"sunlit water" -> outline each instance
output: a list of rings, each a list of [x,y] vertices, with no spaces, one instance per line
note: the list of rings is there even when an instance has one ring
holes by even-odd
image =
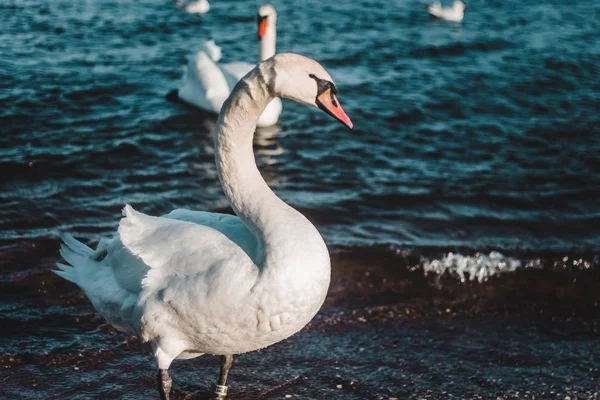
[[[548,2],[470,1],[462,25],[431,20],[416,1],[273,1],[278,13],[277,50],[302,53],[321,61],[336,81],[340,100],[356,127],[350,132],[324,114],[285,100],[279,127],[258,132],[255,141],[258,167],[273,190],[314,222],[333,251],[347,251],[376,262],[409,252],[426,273],[467,282],[483,282],[509,271],[545,268],[597,271],[600,244],[600,137],[598,111],[600,100],[600,10],[595,1]],[[115,231],[124,203],[155,216],[179,207],[223,211],[228,207],[216,175],[212,138],[216,118],[166,100],[165,95],[179,85],[186,57],[198,49],[204,40],[213,39],[223,48],[223,61],[257,61],[254,2],[215,0],[206,16],[185,14],[169,1],[34,1],[8,0],[0,3],[0,246],[4,254],[2,266],[3,312],[14,340],[0,350],[5,354],[35,354],[22,363],[46,365],[72,343],[78,348],[90,332],[85,332],[69,318],[83,312],[92,331],[100,324],[76,289],[53,278],[48,271],[57,258],[56,241],[59,231],[67,231],[90,243]],[[86,388],[80,399],[107,393],[103,384]],[[35,340],[21,340],[20,324],[35,330]],[[381,395],[400,393],[402,384],[414,385],[418,380],[409,378]],[[597,372],[598,352],[588,366]],[[107,327],[92,336],[104,341]],[[479,370],[477,363],[458,380]],[[115,367],[127,370],[127,362],[120,360]],[[23,398],[39,398],[23,389]],[[68,395],[56,388],[56,399]],[[131,351],[119,348],[128,358]],[[55,340],[45,340],[49,331]]]

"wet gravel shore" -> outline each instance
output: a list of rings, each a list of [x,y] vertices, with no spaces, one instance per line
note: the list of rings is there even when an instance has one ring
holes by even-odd
[[[553,260],[545,260],[549,266],[538,269],[521,269],[481,283],[462,283],[449,276],[435,277],[423,275],[420,253],[379,248],[368,250],[338,249],[332,253],[332,284],[325,305],[310,325],[290,339],[259,352],[237,356],[230,377],[230,399],[292,398],[305,399],[446,399],[450,398],[553,399],[598,399],[600,368],[600,278],[596,268],[580,270],[553,267]],[[0,257],[2,312],[0,319],[0,367],[2,379],[0,398],[15,399],[81,399],[102,398],[137,399],[155,398],[154,366],[135,338],[116,331],[95,314],[88,301],[77,287],[54,276],[50,271],[57,258],[55,240],[21,244],[3,249]],[[175,399],[205,399],[218,373],[218,358],[205,355],[194,360],[175,362],[172,368]]]

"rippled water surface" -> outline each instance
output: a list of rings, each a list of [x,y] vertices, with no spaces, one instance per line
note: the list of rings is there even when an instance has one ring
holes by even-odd
[[[350,133],[315,110],[287,102],[278,128],[257,142],[258,161],[264,176],[277,193],[312,217],[332,245],[384,243],[506,249],[598,249],[600,233],[600,138],[598,126],[600,39],[597,28],[599,10],[593,1],[524,4],[507,2],[471,3],[463,25],[431,21],[416,2],[344,2],[334,5],[321,1],[275,2],[278,12],[278,50],[300,52],[322,61],[339,85],[339,96],[357,127]],[[253,4],[219,0],[205,17],[182,13],[167,2],[101,2],[44,2],[11,1],[3,3],[1,122],[3,196],[0,235],[5,239],[48,237],[64,226],[84,235],[103,233],[116,225],[120,208],[127,202],[148,213],[165,213],[176,207],[215,210],[226,205],[215,174],[211,137],[214,119],[165,100],[165,93],[178,86],[185,58],[211,37],[223,48],[224,62],[257,60]]]
[[[521,398],[527,390],[544,398],[567,395],[596,398],[600,360],[598,348],[598,254],[600,250],[600,34],[600,7],[592,0],[524,2],[471,0],[462,25],[430,20],[419,1],[296,1],[273,1],[278,13],[277,50],[299,52],[321,61],[337,83],[340,100],[356,126],[348,132],[323,113],[286,101],[278,127],[257,132],[255,147],[260,170],[272,189],[315,222],[334,254],[334,275],[345,268],[357,271],[355,282],[334,279],[330,299],[314,324],[293,342],[265,351],[268,362],[280,366],[282,377],[257,376],[250,357],[240,368],[239,398],[281,397],[290,393],[307,398],[387,398],[393,396],[423,398]],[[40,398],[42,385],[48,398],[143,398],[153,395],[152,369],[139,372],[135,366],[149,363],[137,353],[137,345],[104,325],[77,289],[48,272],[57,259],[57,232],[68,231],[90,244],[114,232],[124,203],[155,216],[179,207],[223,211],[228,207],[216,176],[212,138],[216,118],[165,99],[166,93],[179,86],[186,58],[210,38],[223,48],[223,61],[256,61],[255,2],[215,0],[206,16],[185,14],[169,1],[48,1],[6,0],[0,3],[0,273],[2,328],[8,341],[0,346],[0,366],[11,374],[10,398]],[[217,370],[212,360],[199,362],[209,373],[180,370],[178,397],[185,398],[208,386]],[[340,349],[314,366],[311,360],[322,357],[320,334]],[[442,252],[472,253],[472,259],[447,257]],[[492,250],[507,254],[507,259],[484,256]],[[514,350],[498,349],[512,337]],[[500,326],[512,326],[510,333],[497,331]],[[371,356],[357,357],[362,347]],[[464,367],[449,367],[464,358]],[[55,381],[64,378],[69,390]]]

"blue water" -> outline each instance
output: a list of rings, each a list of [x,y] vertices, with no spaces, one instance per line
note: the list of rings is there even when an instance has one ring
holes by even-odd
[[[442,252],[527,254],[527,259],[494,264],[518,270],[539,266],[540,258],[556,257],[567,266],[598,270],[600,246],[600,8],[597,1],[469,1],[463,24],[431,20],[418,1],[294,1],[272,1],[278,12],[277,50],[298,52],[319,60],[335,78],[340,101],[356,126],[350,132],[324,114],[286,100],[278,127],[257,132],[255,147],[259,169],[275,192],[311,219],[320,230],[333,253],[350,251],[365,270],[385,259],[404,260],[404,249],[428,252],[441,259]],[[217,118],[167,100],[164,95],[180,86],[185,60],[210,38],[223,48],[223,62],[258,60],[254,2],[215,0],[206,16],[185,14],[169,1],[65,1],[3,0],[0,4],[0,276],[4,336],[11,339],[0,348],[0,366],[16,364],[10,379],[31,375],[38,378],[13,385],[10,398],[40,398],[38,383],[49,388],[45,398],[144,398],[154,395],[153,380],[137,371],[136,347],[101,323],[78,290],[49,273],[57,258],[57,233],[66,230],[89,244],[114,233],[124,203],[156,216],[178,208],[224,211],[228,206],[215,172],[212,134]],[[389,388],[336,391],[337,374],[308,388],[328,387],[330,398],[381,398],[415,389],[419,398],[479,398],[514,398],[537,386],[537,396],[593,396],[600,357],[593,344],[598,334],[598,320],[591,317],[600,303],[573,286],[572,293],[562,287],[543,292],[557,299],[559,312],[587,315],[593,323],[548,337],[529,327],[502,333],[503,321],[483,321],[480,326],[445,326],[422,329],[408,323],[376,333],[347,328],[354,335],[373,338],[373,347],[402,361],[399,368],[373,361],[359,375],[377,381],[396,374]],[[527,352],[498,356],[502,360],[524,359],[524,369],[503,367],[482,377],[489,360],[510,337]],[[418,341],[419,349],[433,357],[414,370],[406,369],[417,345],[394,339],[395,328]],[[313,343],[314,356],[322,355],[317,328],[302,334],[300,343]],[[396,282],[387,301],[405,290],[401,279],[394,281],[395,267],[388,266],[383,282]],[[246,364],[246,386],[276,384],[253,374],[254,365]],[[342,306],[330,299],[321,319],[363,297],[354,294]],[[455,275],[482,258],[464,259],[452,256],[441,261],[463,265]],[[108,353],[108,361],[79,365],[80,350],[91,358]],[[192,393],[212,381],[212,374],[196,386],[191,372],[185,392]],[[580,276],[561,276],[555,279],[566,287],[582,281]],[[140,380],[145,389],[136,396],[127,385]],[[435,386],[441,376],[452,380],[446,392]],[[467,396],[456,383],[468,380],[473,384]],[[466,354],[464,369],[454,369],[459,354]],[[89,372],[74,379],[74,364]],[[329,295],[345,293],[337,282]],[[356,343],[351,340],[344,351],[354,354]],[[511,311],[521,308],[521,303],[506,301]],[[556,357],[552,365],[544,364],[549,351]],[[272,351],[276,366],[287,363]],[[599,278],[591,272],[585,280],[590,284]],[[334,270],[345,265],[334,255]],[[361,290],[378,286],[367,281]]]
[[[594,1],[579,0],[574,2],[471,2],[463,24],[434,21],[420,8],[420,2],[354,1],[333,5],[318,1],[274,2],[278,12],[278,51],[293,51],[317,58],[330,71],[339,89],[339,98],[357,127],[350,133],[321,113],[287,101],[278,128],[257,145],[258,165],[274,191],[313,220],[331,246],[384,244],[511,250],[597,251],[600,246],[600,137],[598,127],[600,38],[598,34],[599,8]],[[134,1],[44,2],[10,0],[2,3],[0,122],[2,129],[0,160],[1,178],[0,240],[52,237],[62,228],[92,239],[113,231],[125,202],[151,214],[165,213],[174,208],[221,209],[227,205],[215,174],[212,150],[214,118],[165,100],[165,94],[179,86],[183,63],[206,39],[214,39],[223,49],[224,61],[256,61],[258,52],[255,36],[254,7],[246,2],[218,1],[206,16],[185,14],[167,2]]]

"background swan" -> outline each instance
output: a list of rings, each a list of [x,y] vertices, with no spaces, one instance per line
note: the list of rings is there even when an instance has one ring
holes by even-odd
[[[187,12],[187,13],[191,13],[204,14],[208,12],[210,8],[210,3],[206,0],[198,0],[193,2],[187,2],[189,3],[179,1],[175,3],[176,7],[180,8]]]
[[[452,5],[452,7],[443,8],[439,0],[435,0],[433,4],[426,8],[429,14],[440,19],[456,22],[461,22],[464,17],[464,11],[466,7],[464,3],[459,0],[455,0]]]
[[[260,114],[275,97],[286,97],[321,109],[352,129],[352,123],[339,104],[332,79],[322,66],[311,58],[284,52],[258,65],[237,84],[220,112],[215,139],[215,155],[218,174],[226,196],[237,216],[177,209],[164,217],[147,216],[126,205],[116,236],[111,240],[100,242],[96,252],[69,236],[64,236],[61,254],[70,265],[59,264],[57,274],[75,283],[82,288],[96,309],[113,326],[136,335],[151,346],[159,369],[158,380],[162,400],[168,398],[172,383],[167,371],[173,360],[192,358],[206,353],[222,355],[221,373],[215,393],[224,396],[226,392],[226,379],[234,354],[257,350],[278,342],[296,333],[312,319],[324,301],[330,281],[330,264],[328,251],[320,234],[307,219],[276,196],[264,181],[256,165],[253,150],[253,136]]]
[[[178,91],[178,97],[185,102],[209,112],[219,113],[224,102],[237,82],[253,68],[255,64],[240,62],[225,64],[218,63],[221,57],[221,50],[214,51],[215,44],[211,41],[204,44],[203,48],[194,56],[189,59],[183,85]],[[275,55],[276,39],[276,27],[277,13],[271,5],[261,5],[258,10],[259,61],[263,61]],[[281,100],[276,98],[268,106],[259,119],[257,126],[262,127],[275,125],[278,121],[282,108]],[[214,48],[207,51],[207,46]]]

